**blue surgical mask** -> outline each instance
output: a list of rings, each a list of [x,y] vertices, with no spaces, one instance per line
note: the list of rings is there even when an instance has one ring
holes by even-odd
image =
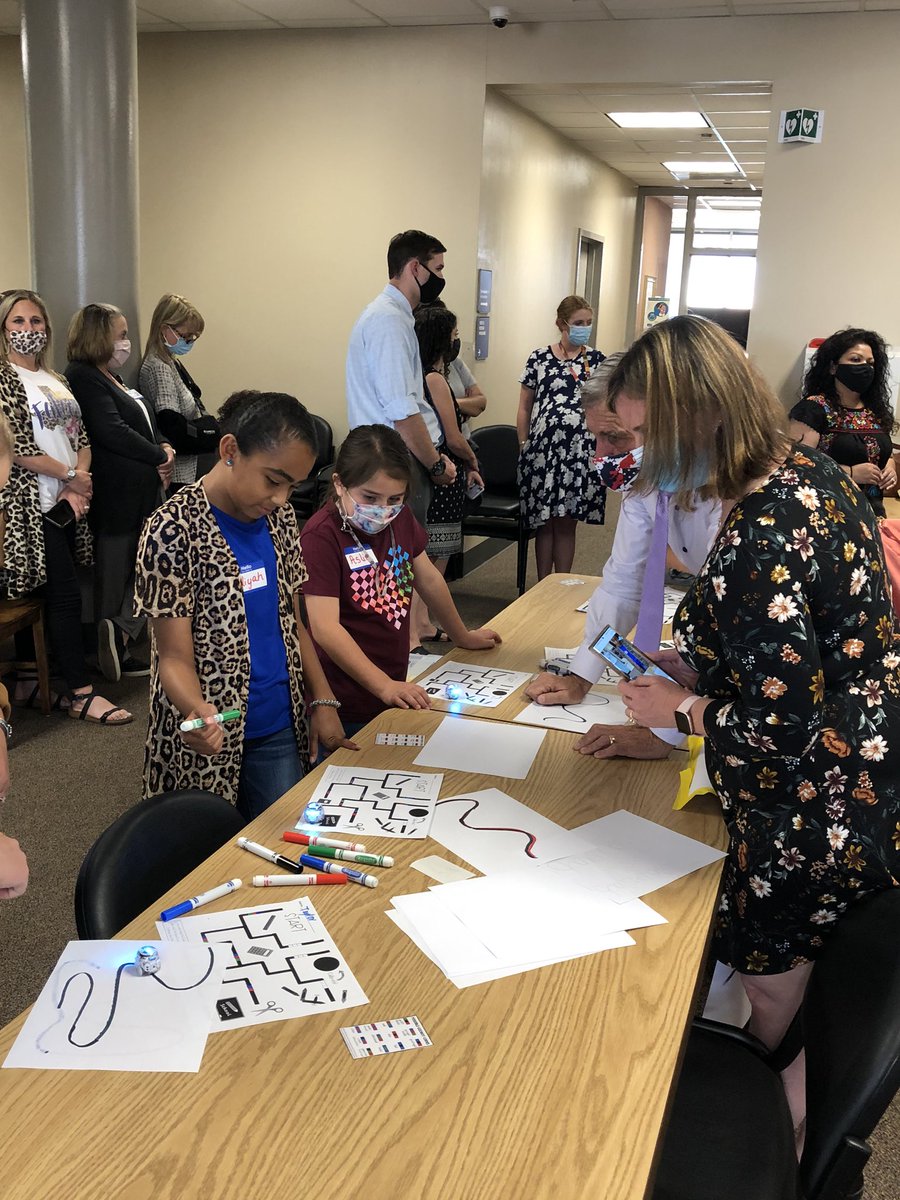
[[[663,492],[674,493],[682,489],[693,490],[702,486],[709,482],[710,476],[710,463],[704,454],[692,464],[686,482],[681,483],[681,462],[677,459],[663,473],[663,478],[657,483],[658,490]]]
[[[166,347],[169,353],[176,356],[182,356],[188,354],[193,347],[194,343],[179,335],[177,341],[171,345],[167,344]]]
[[[611,490],[627,492],[631,487],[640,467],[644,447],[640,445],[623,454],[603,456],[593,459],[593,467],[602,485]]]
[[[586,326],[568,325],[568,337],[570,342],[574,345],[583,346],[587,344],[592,336],[593,328],[592,324]]]

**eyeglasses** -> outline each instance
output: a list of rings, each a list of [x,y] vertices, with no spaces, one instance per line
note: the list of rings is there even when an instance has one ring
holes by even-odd
[[[200,335],[196,333],[186,334],[173,325],[169,325],[166,327],[174,332],[181,338],[191,344],[198,340]]]

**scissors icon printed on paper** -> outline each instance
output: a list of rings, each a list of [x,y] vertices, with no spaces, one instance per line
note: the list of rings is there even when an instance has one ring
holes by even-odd
[[[267,1013],[277,1013],[279,1014],[284,1012],[284,1008],[276,1006],[274,999],[267,1002],[266,1007],[258,1009],[255,1015],[263,1015]]]

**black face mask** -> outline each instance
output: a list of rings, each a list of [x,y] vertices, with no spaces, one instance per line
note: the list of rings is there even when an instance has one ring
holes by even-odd
[[[429,273],[429,277],[424,284],[419,284],[420,292],[420,303],[427,304],[436,300],[443,289],[445,285],[445,280],[430,270],[425,264],[420,262],[419,265]]]
[[[875,375],[874,366],[865,363],[859,364],[845,363],[836,365],[835,377],[838,381],[851,391],[857,394],[862,394],[872,385]]]
[[[444,360],[445,364],[449,364],[456,360],[460,352],[461,346],[461,340],[457,338],[451,342],[450,348]]]

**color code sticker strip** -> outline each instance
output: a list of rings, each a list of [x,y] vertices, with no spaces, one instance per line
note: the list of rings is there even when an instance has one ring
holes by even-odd
[[[425,743],[425,739],[424,735],[418,734],[407,734],[392,732],[381,732],[376,735],[376,745],[398,746],[407,747],[422,747]]]
[[[433,1045],[416,1015],[402,1018],[341,1028],[340,1033],[353,1058],[363,1058],[427,1047]]]

